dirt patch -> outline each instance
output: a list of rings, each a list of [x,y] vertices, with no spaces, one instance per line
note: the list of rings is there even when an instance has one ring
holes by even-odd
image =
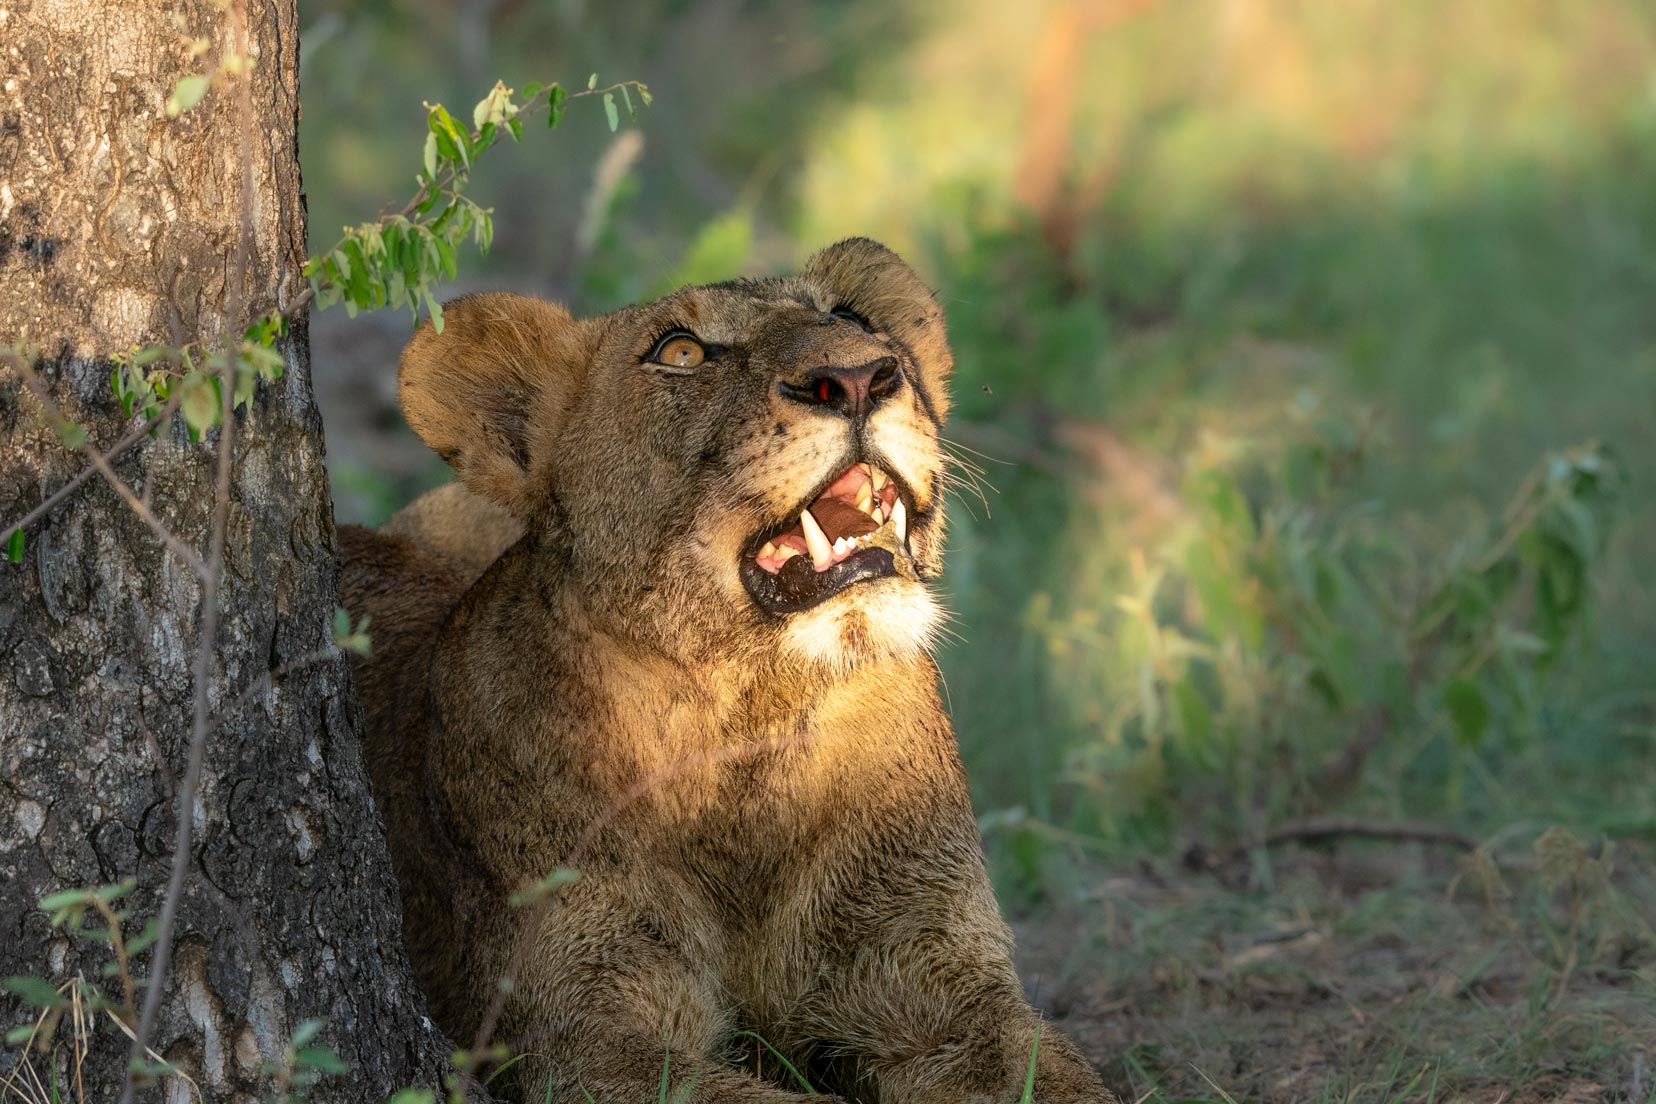
[[[1482,1103],[1656,1101],[1656,887],[1649,850],[1600,851],[1551,833],[1530,852],[1462,857],[1418,845],[1352,845],[1258,857],[1230,878],[1160,864],[1094,871],[1090,888],[1068,906],[1019,924],[1020,963],[1035,997],[1101,1068],[1125,1101],[1462,1101]]]

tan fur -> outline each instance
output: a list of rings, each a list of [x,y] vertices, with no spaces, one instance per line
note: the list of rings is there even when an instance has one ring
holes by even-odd
[[[471,583],[524,533],[523,526],[506,508],[469,490],[464,484],[456,482],[435,488],[400,510],[379,530],[379,534],[407,538],[451,559]]]
[[[756,1075],[751,1029],[843,1099],[891,1104],[1013,1104],[1040,1031],[1034,1099],[1047,1104],[1101,1104],[1112,1099],[1089,1066],[1025,1002],[984,867],[958,753],[926,648],[940,612],[927,584],[941,567],[940,429],[951,362],[938,304],[911,270],[881,245],[854,239],[820,253],[799,277],[686,289],[659,302],[584,321],[517,296],[479,296],[450,304],[444,334],[422,326],[403,357],[399,384],[411,425],[452,463],[468,488],[399,516],[388,534],[345,530],[347,605],[373,617],[374,652],[358,669],[369,720],[368,756],[403,891],[409,947],[439,1024],[462,1044],[470,1040],[502,974],[519,965],[496,1039],[529,1057],[507,1073],[522,1099],[623,1104],[655,1100],[665,1053],[677,1098],[697,1104],[774,1104],[805,1099],[772,1061]],[[744,542],[775,527],[827,478],[864,458],[889,470],[912,494],[911,544],[923,581],[892,577],[856,584],[804,614],[767,614],[748,596],[735,570]],[[861,423],[785,398],[777,383],[810,368],[893,353],[904,385]],[[691,376],[667,377],[642,361],[665,326],[677,324],[726,350]],[[512,893],[571,863],[582,876],[546,914],[510,905]],[[874,333],[826,313],[845,303],[872,321]]]

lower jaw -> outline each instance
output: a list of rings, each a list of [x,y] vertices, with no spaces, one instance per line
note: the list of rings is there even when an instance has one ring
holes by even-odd
[[[757,565],[749,555],[743,558],[740,573],[746,589],[759,608],[769,613],[781,615],[809,610],[865,582],[888,577],[899,577],[892,552],[878,548],[870,548],[856,553],[822,572],[815,572],[807,557],[794,557],[774,577]]]

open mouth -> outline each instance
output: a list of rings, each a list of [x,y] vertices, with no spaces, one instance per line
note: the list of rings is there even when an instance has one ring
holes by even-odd
[[[797,520],[785,528],[757,535],[741,557],[740,576],[759,606],[776,613],[798,612],[816,605],[859,582],[895,575],[917,578],[908,549],[908,506],[897,484],[882,470],[869,463],[855,463],[838,475],[800,511]]]

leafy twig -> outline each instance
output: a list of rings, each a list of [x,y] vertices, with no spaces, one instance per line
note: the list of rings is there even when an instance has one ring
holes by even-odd
[[[82,439],[79,448],[91,460],[93,467],[163,543],[170,550],[181,559],[200,577],[205,577],[206,564],[198,554],[175,535],[118,475],[103,454]],[[52,400],[49,390],[25,357],[8,353],[2,358],[12,365],[30,391],[42,405],[50,421],[57,426],[71,424]]]
[[[364,240],[364,234],[409,221],[409,217],[434,210],[433,199],[446,195],[454,201],[429,224],[439,225],[448,212],[468,203],[455,186],[464,182],[475,162],[476,155],[491,147],[499,137],[500,125],[486,120],[483,124],[446,139],[457,155],[464,144],[465,158],[444,159],[441,172],[433,168],[421,175],[421,184],[401,209],[355,229],[305,265],[312,282],[296,297],[278,307],[269,320],[278,323],[296,316],[325,291],[345,292],[352,290],[343,271],[336,280],[326,265],[326,259],[340,253],[353,239]],[[479,111],[491,103],[513,137],[519,137],[521,117],[532,108],[547,105],[550,125],[554,127],[571,100],[600,96],[612,102],[614,94],[621,93],[632,111],[631,91],[646,105],[651,101],[647,86],[637,81],[623,81],[601,87],[594,85],[584,90],[569,94],[556,82],[526,86],[533,89],[523,104],[510,103],[510,91],[500,86],[478,105]],[[5,547],[14,535],[49,514],[94,475],[112,472],[108,463],[135,445],[151,429],[179,410],[185,391],[176,385],[169,395],[166,407],[103,454],[103,464],[97,462],[71,479],[38,506],[0,533],[0,547]],[[268,326],[256,342],[244,343],[242,355],[256,354],[273,340],[278,327]],[[200,574],[205,565],[198,555],[179,544],[169,543]],[[449,252],[445,257],[440,246],[438,264],[447,275],[452,264],[452,244],[444,242]],[[145,501],[135,495],[121,495],[131,504],[148,520]],[[439,105],[427,105],[430,118],[454,121]],[[434,318],[440,320],[440,305],[427,296]],[[422,229],[428,229],[428,223],[416,223]],[[227,359],[237,360],[234,349]],[[197,347],[193,344],[173,354]],[[481,240],[487,241],[488,229]]]
[[[100,471],[100,465],[93,464],[83,469],[46,498],[41,504],[0,533],[0,546],[7,544],[14,533],[27,527],[50,512],[67,497]],[[105,464],[109,464],[139,442],[176,412],[182,400],[182,393],[171,398],[162,410],[142,423],[101,454]]]

